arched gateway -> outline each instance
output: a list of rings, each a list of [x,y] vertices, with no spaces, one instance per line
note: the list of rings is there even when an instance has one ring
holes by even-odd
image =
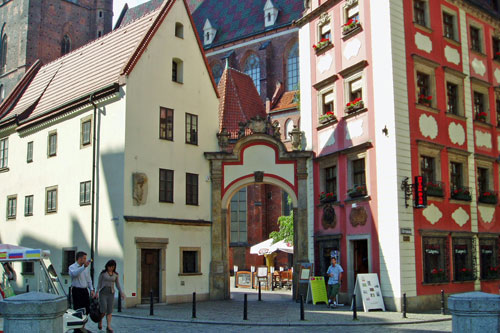
[[[294,151],[288,151],[280,140],[269,133],[275,131],[266,120],[257,118],[250,121],[246,129],[242,126],[239,137],[232,149],[227,149],[228,136],[224,137],[224,131],[218,135],[221,148],[226,150],[218,152],[208,152],[204,155],[210,162],[212,189],[212,213],[210,283],[210,299],[226,299],[230,298],[229,263],[228,257],[229,249],[228,224],[226,220],[228,208],[232,195],[244,187],[251,184],[270,184],[278,186],[289,194],[292,200],[294,216],[294,252],[293,261],[295,282],[298,272],[297,263],[309,262],[308,251],[307,204],[308,197],[307,188],[307,160],[312,157],[312,151],[299,151],[300,133],[296,128]],[[294,298],[296,294],[296,284],[294,283]],[[247,136],[243,133],[254,133]]]

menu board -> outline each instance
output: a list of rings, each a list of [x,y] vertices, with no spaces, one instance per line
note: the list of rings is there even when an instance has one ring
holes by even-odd
[[[251,272],[245,271],[240,271],[236,273],[236,283],[238,287],[249,288],[252,286],[251,281]]]
[[[314,305],[319,302],[324,302],[322,303],[328,304],[328,300],[325,282],[324,277],[320,276],[316,276],[309,279],[309,285],[307,297],[305,302],[307,303],[311,301]]]
[[[376,273],[369,273],[367,274],[358,274],[355,285],[356,303],[357,301],[358,306],[361,299],[363,306],[365,312],[376,309],[381,309],[385,312],[385,306],[383,300],[382,293],[378,277]]]

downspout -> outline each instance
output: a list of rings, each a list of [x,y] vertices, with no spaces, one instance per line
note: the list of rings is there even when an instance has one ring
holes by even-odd
[[[95,246],[94,248],[95,239],[94,235],[95,231],[95,224],[96,220],[95,215],[95,190],[96,168],[96,153],[97,149],[96,144],[97,140],[96,140],[97,106],[94,101],[94,97],[95,93],[92,93],[89,98],[89,102],[93,105],[93,144],[92,148],[93,152],[92,161],[92,178],[91,182],[92,186],[91,211],[91,233],[90,256],[91,260],[90,267],[90,274],[93,283],[94,281],[94,258]]]

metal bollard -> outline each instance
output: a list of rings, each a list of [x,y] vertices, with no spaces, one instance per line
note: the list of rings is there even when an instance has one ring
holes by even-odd
[[[403,312],[402,316],[403,318],[407,318],[407,304],[406,293],[403,293]]]
[[[353,320],[358,320],[357,315],[357,311],[356,298],[356,294],[353,294],[352,299],[353,316]]]
[[[72,288],[70,285],[68,292],[68,304],[69,308],[72,308]]]
[[[117,312],[122,312],[122,300],[121,296],[122,296],[120,292],[118,292],[118,307]]]
[[[30,288],[28,283],[26,286],[26,292],[29,293]]]
[[[150,292],[150,316],[153,316],[154,314],[153,296],[153,289],[151,289]]]
[[[192,305],[192,318],[196,318],[196,292],[193,292]]]
[[[244,294],[244,299],[243,316],[243,320],[248,320],[247,311],[247,294]]]
[[[302,293],[300,296],[300,320],[303,321],[305,320],[304,307],[304,299]]]
[[[444,315],[445,315],[445,299],[444,290],[441,290],[441,314]]]
[[[259,301],[263,300],[261,298],[261,282],[262,281],[258,280],[258,301]]]

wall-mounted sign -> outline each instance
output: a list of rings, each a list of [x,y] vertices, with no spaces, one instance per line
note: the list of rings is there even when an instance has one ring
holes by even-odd
[[[414,207],[417,208],[425,208],[427,205],[427,203],[426,180],[424,176],[415,176],[414,185],[415,190],[414,203]]]
[[[403,235],[412,235],[412,229],[410,228],[400,228],[400,234]]]

